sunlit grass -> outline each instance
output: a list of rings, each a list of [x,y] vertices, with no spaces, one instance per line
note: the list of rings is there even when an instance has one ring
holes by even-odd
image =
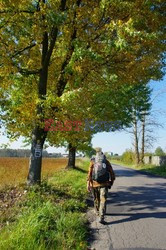
[[[142,165],[137,168],[140,170],[141,170],[157,175],[161,176],[166,177],[166,166],[156,166],[148,164],[149,165]]]

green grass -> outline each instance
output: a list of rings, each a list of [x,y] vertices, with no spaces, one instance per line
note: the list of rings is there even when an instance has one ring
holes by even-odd
[[[151,164],[147,165],[138,166],[136,169],[142,170],[150,173],[164,177],[166,177],[166,166],[158,166],[150,165]]]
[[[1,223],[3,226],[1,230],[0,243],[0,249],[17,250],[24,250],[38,249],[42,250],[46,249],[69,250],[67,249],[79,250],[87,248],[86,237],[87,239],[87,222],[85,216],[86,208],[86,204],[85,200],[87,195],[86,188],[86,181],[88,161],[79,161],[79,169],[75,170],[64,170],[58,171],[55,175],[50,178],[48,182],[43,182],[41,186],[36,186],[28,188],[26,193],[14,206],[9,209],[7,214],[1,218]],[[19,188],[23,189],[26,187],[21,187]]]
[[[151,173],[155,175],[161,176],[162,177],[166,177],[166,166],[156,166],[148,164],[147,165],[141,164],[137,166],[137,165],[127,163],[120,161],[115,160],[111,160],[111,163],[120,165],[122,166],[131,168],[137,170],[141,170],[146,172]]]

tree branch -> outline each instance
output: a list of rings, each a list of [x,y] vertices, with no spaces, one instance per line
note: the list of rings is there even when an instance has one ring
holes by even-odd
[[[50,59],[54,48],[58,33],[58,28],[54,26],[52,29],[50,36],[51,41],[50,42],[50,46],[45,57],[44,66],[44,67],[49,64]],[[65,10],[66,6],[66,0],[61,0],[60,10],[63,11]]]
[[[61,69],[61,73],[60,78],[57,85],[57,95],[60,97],[62,94],[67,83],[67,80],[64,79],[64,71],[66,67],[70,61],[72,57],[74,50],[74,46],[73,42],[76,38],[76,31],[75,24],[76,16],[76,12],[75,10],[73,21],[73,27],[74,25],[72,36],[71,34],[71,38],[68,52],[66,56],[66,58],[62,65]],[[81,3],[81,0],[77,0],[77,7],[79,7]]]
[[[33,48],[36,44],[37,43],[32,43],[34,44],[29,45],[26,47],[16,52],[12,55],[12,58],[20,54],[26,50]]]
[[[50,36],[51,36],[50,46],[47,52],[47,54],[44,61],[44,67],[49,64],[50,59],[54,48],[58,33],[58,28],[54,27],[53,27],[52,31]]]
[[[19,72],[20,73],[24,75],[28,75],[26,76],[31,75],[39,74],[40,72],[40,70],[29,70],[21,68],[18,66],[16,66]]]

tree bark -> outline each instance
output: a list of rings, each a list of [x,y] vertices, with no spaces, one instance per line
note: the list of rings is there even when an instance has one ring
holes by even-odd
[[[27,181],[29,185],[38,184],[40,184],[41,180],[41,173],[42,159],[42,155],[43,147],[46,136],[46,132],[41,129],[38,126],[33,132],[32,138],[31,153],[30,159],[29,170]]]
[[[142,122],[142,139],[141,154],[141,163],[144,163],[144,159],[145,147],[145,115],[143,115]]]
[[[72,146],[71,142],[70,144],[69,142],[69,156],[68,161],[67,168],[75,168],[75,164],[76,152],[76,147]]]
[[[134,138],[135,144],[134,142],[135,152],[136,164],[139,164],[140,160],[139,150],[138,141],[138,137],[137,124],[137,120],[135,116],[134,123]]]
[[[37,116],[40,116],[40,120],[36,122],[35,127],[32,133],[31,155],[30,158],[29,171],[27,181],[29,185],[32,185],[36,183],[39,184],[41,180],[41,173],[42,159],[42,155],[43,147],[47,134],[47,132],[43,129],[45,128],[39,127],[42,125],[38,125],[38,122],[44,123],[44,112],[42,106],[42,102],[44,102],[46,93],[47,84],[48,70],[48,65],[47,67],[41,70],[39,81],[38,91],[39,98],[41,102],[37,107]]]

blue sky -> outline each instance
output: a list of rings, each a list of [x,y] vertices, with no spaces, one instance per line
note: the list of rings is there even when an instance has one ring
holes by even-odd
[[[166,77],[161,81],[151,81],[150,85],[153,90],[152,95],[153,104],[152,105],[152,112],[155,116],[155,120],[164,127],[162,128],[154,128],[154,136],[156,137],[156,141],[153,145],[153,147],[148,151],[153,151],[157,148],[155,147],[161,146],[165,152],[166,150]],[[121,154],[126,150],[124,149],[128,149],[132,148],[132,140],[131,135],[123,131],[121,132],[99,133],[95,135],[92,141],[94,147],[101,146],[104,152],[108,152],[107,151],[115,153]]]
[[[152,112],[155,116],[155,120],[163,126],[163,128],[154,128],[154,135],[157,139],[153,146],[149,151],[154,151],[157,146],[161,146],[165,152],[166,150],[166,77],[161,81],[152,81],[150,84],[151,88],[153,89],[152,96],[153,103],[152,108]],[[121,154],[127,149],[133,148],[132,147],[132,140],[131,135],[123,131],[119,132],[120,131],[116,132],[110,132],[108,133],[104,132],[102,133],[98,133],[93,137],[92,141],[93,147],[97,147],[98,146],[102,147],[104,153],[105,152],[111,152]],[[12,143],[11,142],[10,148],[16,149],[17,148],[23,148],[22,141],[20,138],[19,140]],[[66,149],[62,148],[57,148],[49,147],[47,152],[59,152],[64,153]],[[5,136],[1,136],[0,145],[5,144],[9,141],[8,140]]]

